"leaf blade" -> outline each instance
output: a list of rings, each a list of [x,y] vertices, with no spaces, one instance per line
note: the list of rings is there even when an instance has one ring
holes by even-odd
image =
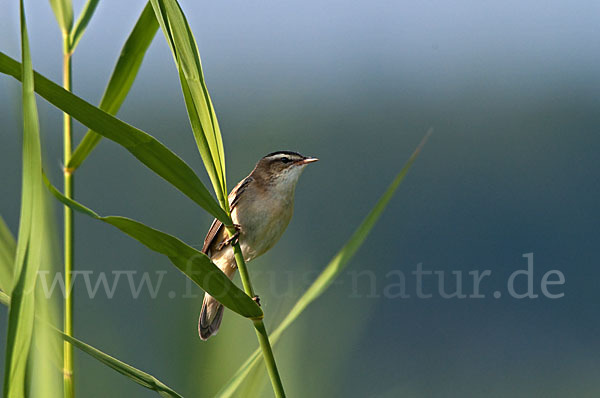
[[[74,337],[65,334],[51,324],[45,321],[41,317],[36,320],[48,329],[52,331],[63,339],[90,356],[130,379],[146,388],[151,389],[166,397],[172,397],[181,398],[181,395],[163,383],[155,377],[111,356],[92,346]],[[0,303],[10,307],[11,299],[5,292],[0,292]]]
[[[181,395],[163,383],[155,377],[134,367],[111,356],[99,350],[94,347],[79,340],[63,333],[59,329],[54,329],[63,339],[100,362],[144,387],[155,391],[162,396],[167,397],[183,398]]]
[[[259,306],[230,280],[218,267],[211,262],[210,258],[175,237],[131,219],[119,216],[101,216],[84,206],[64,196],[44,177],[44,181],[52,194],[64,204],[81,213],[114,226],[152,250],[167,256],[178,269],[209,294],[218,299],[220,303],[242,316],[250,318],[262,318],[263,314]]]
[[[69,37],[69,51],[72,53],[76,48],[87,26],[93,15],[98,4],[99,0],[88,0],[85,5],[74,27],[70,30]]]
[[[34,72],[35,91],[49,102],[78,120],[83,124],[124,147],[141,162],[157,174],[170,183],[216,218],[228,225],[232,223],[230,218],[214,199],[191,168],[180,158],[155,138],[148,134],[122,121],[94,106],[59,86],[38,73]],[[0,51],[0,72],[11,75],[18,80],[22,80],[18,62],[4,54]]]
[[[216,115],[205,81],[196,42],[184,14],[176,0],[150,0],[154,9],[156,17],[170,47],[178,70],[190,122],[195,139],[206,169],[221,205],[224,209],[228,209],[226,176],[225,171],[225,162],[222,138]]]
[[[27,380],[27,363],[31,346],[35,308],[34,286],[41,257],[43,234],[43,190],[41,176],[41,148],[38,117],[34,91],[34,81],[23,0],[20,0],[21,51],[23,62],[21,71],[23,78],[22,92],[23,110],[23,163],[21,213],[18,238],[15,257],[11,303],[9,313],[6,346],[3,396],[24,396]]]
[[[53,11],[55,15],[59,27],[65,36],[70,31],[73,23],[73,13],[72,4],[71,0],[50,0],[50,4]]]
[[[0,215],[0,290],[5,292],[9,295],[11,294],[13,278],[13,268],[15,259],[16,247],[15,239],[5,223],[3,218]]]
[[[38,322],[34,326],[30,356],[28,362],[28,394],[32,397],[59,397],[63,395],[63,375],[60,371],[63,367],[63,341],[48,328],[42,328],[38,327],[41,320],[50,325],[57,325],[62,324],[60,296],[49,296],[45,294],[44,288],[38,279],[35,288],[35,318]],[[43,261],[39,264],[38,273],[54,273],[62,268],[62,264],[57,233],[58,229],[54,212],[53,202],[47,191],[43,189],[43,200],[44,208],[42,253]]]
[[[136,77],[145,55],[158,29],[158,25],[151,4],[147,3],[122,49],[118,60],[114,68],[100,103],[99,108],[112,115],[117,113],[129,92]],[[103,136],[89,129],[86,134],[73,153],[71,158],[67,165],[69,169],[76,170],[101,140]]]

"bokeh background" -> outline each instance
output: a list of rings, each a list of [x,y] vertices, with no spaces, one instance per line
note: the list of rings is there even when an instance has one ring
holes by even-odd
[[[291,396],[412,397],[591,397],[600,395],[598,226],[600,126],[600,3],[593,1],[560,2],[400,1],[208,2],[180,0],[199,45],[205,73],[224,136],[230,187],[246,175],[259,157],[274,150],[290,149],[322,158],[306,170],[297,189],[295,217],[279,244],[250,267],[267,316],[267,327],[273,329],[312,280],[355,229],[429,128],[436,131],[371,236],[338,281],[287,332],[275,349],[284,382]],[[75,336],[155,376],[187,397],[210,396],[228,379],[257,344],[251,325],[228,310],[219,335],[205,344],[198,339],[196,327],[202,295],[164,258],[108,226],[79,215],[76,220],[76,268],[96,272],[122,270],[148,271],[155,281],[158,272],[167,271],[155,300],[145,291],[135,300],[124,278],[111,300],[101,293],[91,300],[81,280],[75,286]],[[200,246],[211,220],[204,211],[142,166],[124,149],[105,139],[76,174],[76,199],[102,214],[126,215]],[[155,136],[186,160],[208,182],[189,127],[175,66],[163,36],[159,30],[119,117]],[[74,92],[93,103],[98,103],[121,48],[145,1],[102,1],[74,56]],[[15,234],[18,224],[20,189],[20,85],[10,77],[0,76],[0,212]],[[420,262],[424,269],[447,272],[463,271],[465,292],[470,293],[468,270],[492,270],[492,277],[481,285],[485,299],[416,299],[410,273]],[[27,3],[34,69],[60,82],[61,38],[48,1]],[[156,396],[76,350],[77,390],[81,397]],[[493,290],[506,291],[506,280],[513,271],[526,268],[522,255],[533,251],[536,294],[543,273],[556,268],[566,276],[563,299],[492,297]],[[47,173],[60,185],[62,115],[42,99],[38,101]],[[5,1],[0,19],[0,50],[19,59],[18,3]],[[407,274],[409,299],[387,298],[381,295],[395,269]],[[271,396],[269,381],[261,367],[257,380],[239,395]],[[365,277],[354,287],[353,274],[368,269],[375,277],[376,292]],[[436,293],[436,280],[430,277],[423,290]],[[6,325],[7,311],[1,308],[0,323]],[[77,140],[86,130],[76,123]],[[2,351],[6,331],[0,331]],[[83,3],[75,0],[76,14]]]

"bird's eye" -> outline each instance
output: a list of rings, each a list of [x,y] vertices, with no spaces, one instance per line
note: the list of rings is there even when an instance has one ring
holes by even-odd
[[[287,157],[283,157],[279,160],[281,160],[281,162],[285,163],[289,163],[291,160]]]

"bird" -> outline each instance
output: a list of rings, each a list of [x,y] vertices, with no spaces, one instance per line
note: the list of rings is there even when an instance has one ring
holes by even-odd
[[[308,164],[318,161],[319,159],[291,151],[277,151],[268,154],[259,160],[250,174],[236,185],[228,196],[232,220],[237,232],[231,238],[222,222],[216,219],[212,223],[205,238],[202,250],[220,270],[232,280],[237,268],[232,245],[236,240],[240,246],[245,261],[249,262],[263,254],[273,247],[282,236],[292,217],[293,213],[295,190],[298,180],[304,169]],[[201,339],[206,340],[218,332],[224,313],[224,307],[217,299],[205,293],[199,318],[198,331]]]

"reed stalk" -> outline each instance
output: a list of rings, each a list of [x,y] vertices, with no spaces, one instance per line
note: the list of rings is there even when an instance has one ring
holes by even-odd
[[[265,363],[271,382],[274,393],[277,398],[283,398],[286,396],[280,376],[277,368],[275,359],[267,331],[262,318],[252,319],[255,330],[260,346]],[[233,246],[235,258],[240,274],[244,290],[249,297],[253,298],[257,297],[253,289],[249,275],[239,242],[236,242]],[[236,232],[234,228],[228,226],[227,231],[231,237]]]
[[[69,207],[64,205],[64,264],[65,286],[71,286],[71,279],[73,268],[74,240],[73,219],[73,210]],[[69,114],[63,112],[63,161],[65,166],[63,170],[64,176],[64,194],[68,199],[73,199],[73,175],[72,170],[66,167],[71,158],[72,148],[72,120]],[[64,398],[74,398],[73,365],[73,349],[71,344],[66,339],[63,344],[63,366]],[[68,91],[72,91],[72,67],[71,65],[72,53],[69,36],[66,32],[63,36],[63,88]],[[73,298],[71,289],[65,289],[64,310],[64,334],[70,337],[73,337]]]

